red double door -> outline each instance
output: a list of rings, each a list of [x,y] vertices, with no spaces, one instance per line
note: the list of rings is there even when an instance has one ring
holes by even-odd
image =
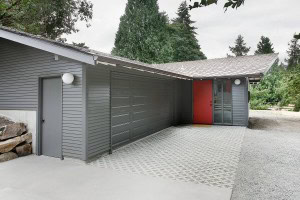
[[[207,124],[209,125],[213,123],[213,112],[212,107],[213,89],[212,91],[213,84],[212,80],[203,80],[199,81],[194,81],[193,84],[193,123],[196,124]]]

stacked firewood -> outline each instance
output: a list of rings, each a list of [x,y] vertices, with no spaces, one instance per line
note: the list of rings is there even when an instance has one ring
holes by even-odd
[[[32,153],[32,134],[28,132],[25,124],[23,123],[15,123],[0,117],[0,121],[2,121],[2,123],[0,123],[0,163],[20,157],[24,156],[29,155]],[[3,121],[5,121],[4,125]]]

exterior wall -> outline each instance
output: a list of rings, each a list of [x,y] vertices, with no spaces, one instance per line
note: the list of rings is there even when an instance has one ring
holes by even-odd
[[[249,107],[248,106],[248,82],[246,78],[240,78],[241,82],[241,84],[239,85],[235,85],[234,82],[235,79],[233,79],[232,86],[232,92],[233,120],[233,125],[242,126],[247,126],[248,124]]]
[[[113,81],[110,77],[122,76],[126,79],[133,81],[134,85],[141,86],[134,81],[140,81],[144,84],[147,83],[154,84],[151,90],[159,90],[159,88],[155,88],[154,83],[158,81],[167,81],[169,86],[167,91],[163,93],[172,93],[169,100],[163,99],[172,105],[169,106],[172,114],[162,120],[158,120],[158,117],[152,120],[153,123],[146,123],[148,129],[142,137],[173,125],[174,114],[173,107],[173,90],[174,79],[166,79],[166,77],[138,71],[120,68],[107,67],[103,65],[93,66],[86,65],[86,100],[87,114],[86,118],[87,124],[86,131],[87,129],[87,158],[90,159],[110,150],[111,144],[111,84]],[[148,89],[145,91],[151,93]],[[142,119],[143,115],[138,117]],[[159,106],[157,103],[155,106]]]
[[[121,146],[127,143],[146,136],[161,130],[170,126],[173,124],[173,81],[165,79],[151,78],[145,75],[143,76],[138,76],[126,73],[113,72],[111,78],[111,103],[112,143],[114,148]]]
[[[88,66],[86,67],[87,87],[86,89],[87,95],[86,94],[87,99],[86,101],[87,105],[87,125],[87,157],[91,158],[109,150],[110,146],[110,71],[99,67],[93,67]]]
[[[184,80],[175,80],[175,93],[174,102],[175,117],[174,124],[178,125],[179,124],[191,124],[193,121],[193,92],[192,81]]]
[[[39,77],[59,76],[63,73],[68,72],[75,75],[75,80],[73,85],[63,85],[63,124],[62,128],[63,138],[63,156],[82,159],[85,159],[85,147],[83,133],[83,117],[84,109],[82,105],[82,64],[78,62],[73,61],[59,57],[58,61],[54,61],[54,55],[46,52],[13,42],[0,38],[0,106],[0,110],[18,110],[35,111],[38,113],[39,108],[38,99]]]

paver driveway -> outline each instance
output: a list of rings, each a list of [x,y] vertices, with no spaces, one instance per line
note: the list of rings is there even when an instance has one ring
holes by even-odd
[[[238,165],[241,146],[246,128],[242,127],[206,126],[185,126],[181,127],[171,127],[155,134],[114,151],[112,155],[106,155],[89,164],[99,167],[158,177],[208,185],[231,189],[233,187],[236,170]]]

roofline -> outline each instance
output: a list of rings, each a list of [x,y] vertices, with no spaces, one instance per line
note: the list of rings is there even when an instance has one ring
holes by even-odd
[[[218,58],[214,58],[199,60],[186,61],[174,62],[164,63],[158,64],[154,64],[152,65],[157,65],[157,66],[161,65],[165,65],[180,64],[188,63],[199,62],[207,62],[215,60],[233,59],[240,58],[253,57],[269,55],[273,54],[278,56],[280,54],[278,53],[270,53],[268,54],[261,54],[247,55],[235,57],[236,56],[230,57],[224,57]]]
[[[99,56],[97,60],[99,63],[106,64],[104,63],[112,64],[116,67],[122,67],[139,71],[147,72],[149,73],[161,75],[175,78],[180,79],[192,80],[192,77],[187,76],[162,70],[150,67],[145,64],[143,65],[125,61],[113,58],[103,57],[104,56]]]
[[[106,55],[100,52],[92,50],[91,52],[78,49],[71,45],[65,44],[52,40],[38,36],[23,32],[15,30],[11,30],[8,28],[0,26],[0,38],[2,38],[29,46],[48,52],[78,61],[84,63],[91,65],[96,65],[97,61],[102,62],[109,63],[119,67],[123,67],[131,69],[153,73],[174,78],[191,80],[194,79],[231,78],[229,77],[261,77],[268,72],[274,63],[278,58],[278,53],[276,53],[277,57],[273,59],[271,63],[263,73],[251,74],[245,74],[229,76],[204,77],[192,77],[187,75],[183,75],[175,72],[170,72],[162,69],[158,69],[154,66],[158,66],[161,64],[154,64],[152,65],[120,57],[115,57],[108,54]],[[164,63],[167,64],[179,64],[177,63]],[[220,59],[226,59],[224,58],[217,58]],[[190,62],[195,62],[193,61],[187,61]]]
[[[85,63],[92,65],[95,65],[94,55],[85,53],[61,46],[52,42],[42,39],[30,37],[25,35],[21,35],[17,33],[12,32],[8,30],[3,29],[5,30],[0,29],[0,38],[2,38],[22,44],[29,46],[48,52],[65,57]]]
[[[247,74],[233,75],[223,76],[219,76],[203,77],[193,77],[194,80],[205,79],[210,79],[225,78],[259,78],[265,75],[263,74],[265,73],[257,73],[255,74]]]
[[[276,61],[277,60],[278,60],[279,53],[274,53],[278,56],[277,57],[273,59],[270,65],[269,67],[268,65],[268,67],[263,74],[265,75],[270,69]]]

